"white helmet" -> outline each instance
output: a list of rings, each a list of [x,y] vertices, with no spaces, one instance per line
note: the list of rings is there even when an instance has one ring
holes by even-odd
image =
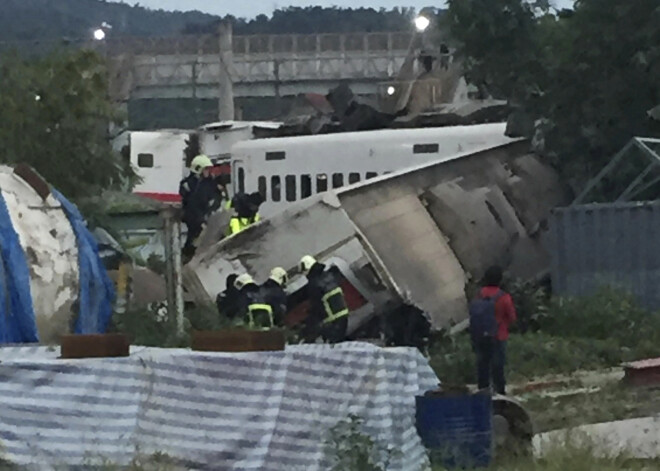
[[[191,162],[190,169],[193,174],[200,175],[205,168],[208,168],[213,166],[212,162],[208,156],[202,154],[195,157]]]
[[[308,274],[311,269],[317,262],[315,258],[310,255],[306,255],[301,258],[301,259],[299,263],[299,267],[301,272],[306,275]]]
[[[288,282],[288,275],[286,271],[281,267],[276,267],[271,270],[270,278],[284,288]]]
[[[238,290],[240,290],[245,286],[249,284],[253,284],[254,282],[253,278],[248,274],[242,274],[236,279],[234,283],[234,287]]]

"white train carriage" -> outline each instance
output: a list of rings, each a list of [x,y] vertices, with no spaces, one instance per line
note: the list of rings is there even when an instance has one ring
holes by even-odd
[[[268,216],[283,210],[287,205],[333,188],[337,188],[398,170],[428,162],[451,158],[459,153],[482,150],[511,142],[511,138],[505,136],[506,123],[495,123],[478,125],[413,129],[395,129],[294,137],[259,139],[236,143],[232,149],[232,182],[235,190],[250,193],[258,190],[266,199],[261,209],[262,215]]]

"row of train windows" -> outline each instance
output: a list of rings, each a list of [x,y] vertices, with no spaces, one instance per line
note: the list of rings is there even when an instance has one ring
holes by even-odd
[[[321,193],[327,191],[330,183],[332,189],[342,187],[345,183],[344,174],[340,173],[335,173],[330,176],[330,182],[327,174],[317,174],[314,179],[313,176],[308,174],[299,176],[300,184],[300,199],[304,199],[310,197],[313,193],[313,186],[315,186],[315,193]],[[268,182],[266,176],[260,176],[258,179],[258,190],[266,200],[270,200],[277,202],[282,201],[282,184],[280,176],[270,176],[270,194],[268,194]],[[287,175],[284,179],[285,200],[289,202],[296,201],[298,197],[297,175]],[[361,181],[361,173],[353,172],[348,174],[347,184],[353,184]],[[366,172],[365,179],[370,179],[379,175],[375,172]]]

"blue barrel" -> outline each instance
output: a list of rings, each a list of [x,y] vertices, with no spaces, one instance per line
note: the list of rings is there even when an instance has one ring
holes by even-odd
[[[454,396],[416,396],[416,420],[417,430],[426,448],[430,451],[431,461],[442,465],[447,468],[465,468],[486,467],[490,465],[493,453],[492,436],[492,399],[490,394],[481,394]]]

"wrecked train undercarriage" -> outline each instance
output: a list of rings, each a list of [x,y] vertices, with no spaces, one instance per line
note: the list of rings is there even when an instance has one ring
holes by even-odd
[[[548,269],[549,259],[542,243],[545,222],[552,208],[567,202],[567,194],[555,171],[530,152],[528,141],[520,140],[475,153],[458,155],[448,161],[429,163],[354,185],[320,194],[293,205],[288,209],[202,251],[183,270],[185,289],[199,302],[210,302],[221,291],[226,277],[232,273],[250,273],[259,283],[266,279],[272,267],[281,266],[289,271],[291,282],[288,289],[291,305],[287,323],[294,325],[305,317],[305,300],[301,295],[306,281],[295,269],[302,254],[309,254],[326,263],[336,265],[345,277],[344,286],[351,311],[349,331],[355,333],[374,320],[392,319],[392,313],[408,316],[423,312],[434,330],[449,329],[467,319],[467,289],[471,282],[477,281],[489,265],[500,264],[514,276],[528,279]],[[405,318],[390,323],[390,331],[409,324],[409,320]]]

